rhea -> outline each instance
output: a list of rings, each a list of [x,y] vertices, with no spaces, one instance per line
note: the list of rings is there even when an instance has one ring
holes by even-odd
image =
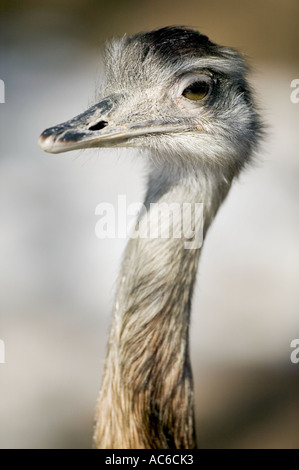
[[[194,241],[201,230],[204,237],[221,204],[227,195],[233,181],[250,161],[261,135],[261,124],[247,79],[248,68],[241,54],[230,48],[217,45],[198,32],[184,27],[166,27],[161,29],[113,40],[105,46],[106,78],[99,101],[87,111],[64,123],[45,130],[40,137],[39,146],[47,152],[56,153],[91,147],[135,147],[148,150],[143,155],[149,166],[148,185],[144,205],[136,223],[138,236],[129,239],[118,281],[113,318],[102,385],[96,409],[94,445],[99,448],[155,448],[160,449],[196,447],[194,412],[194,396],[189,353],[189,330],[191,301],[201,249]],[[161,236],[146,236],[148,221],[157,216],[152,203],[161,204],[203,204],[203,213],[192,208],[189,217],[195,232],[187,250],[184,236],[162,236],[169,223],[177,229],[182,220],[174,214],[166,220],[161,219]]]

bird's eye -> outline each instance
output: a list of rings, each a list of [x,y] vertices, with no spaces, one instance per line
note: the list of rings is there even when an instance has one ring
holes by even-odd
[[[197,81],[188,86],[183,92],[182,95],[186,98],[193,101],[197,101],[201,100],[207,96],[210,90],[210,84],[206,81],[201,80],[203,81]]]

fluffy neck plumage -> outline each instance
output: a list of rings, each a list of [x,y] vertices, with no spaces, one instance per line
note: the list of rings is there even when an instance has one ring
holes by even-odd
[[[189,322],[192,294],[201,249],[185,249],[185,238],[137,238],[129,240],[119,278],[106,364],[102,386],[97,406],[94,442],[97,448],[192,448],[196,447],[195,432],[192,376],[189,355]],[[199,175],[174,177],[162,172],[153,171],[150,176],[148,192],[145,199],[146,213],[139,217],[139,233],[144,229],[146,216],[150,221],[154,214],[150,209],[150,203],[191,203],[203,203],[204,215],[203,230],[205,234],[220,204],[229,190],[231,179]],[[201,231],[201,214],[194,211],[193,227]]]

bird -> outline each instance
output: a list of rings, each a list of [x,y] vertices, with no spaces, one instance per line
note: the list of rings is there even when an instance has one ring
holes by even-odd
[[[46,152],[55,153],[88,148],[127,147],[139,149],[148,169],[146,193],[143,208],[136,219],[135,236],[129,237],[117,283],[113,315],[101,388],[96,407],[93,447],[105,449],[193,449],[197,447],[195,427],[194,391],[189,349],[190,316],[193,291],[203,244],[208,230],[220,206],[225,199],[235,178],[254,160],[263,132],[263,125],[254,94],[248,79],[249,66],[243,54],[232,48],[216,44],[205,35],[192,28],[184,26],[166,26],[158,29],[112,39],[105,46],[105,79],[95,103],[85,112],[68,121],[45,130],[39,138],[39,146]],[[157,225],[157,204],[168,207],[178,203],[181,215],[185,203],[191,207],[187,221],[192,222],[193,230],[186,247],[186,237],[173,235],[181,226],[174,212],[169,219],[162,216],[160,236],[147,236],[149,221]],[[164,236],[171,224],[174,229],[171,236]],[[196,211],[195,204],[200,204],[202,211]]]

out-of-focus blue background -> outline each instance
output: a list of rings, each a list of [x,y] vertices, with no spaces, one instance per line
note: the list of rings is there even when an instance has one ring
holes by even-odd
[[[290,362],[290,340],[299,337],[299,183],[298,127],[299,105],[290,102],[291,81],[299,77],[298,30],[299,4],[297,0],[245,0],[125,1],[18,1],[0,1],[0,77],[5,83],[5,103],[0,105],[0,338],[5,342],[6,364],[0,364],[0,448],[74,448],[91,446],[93,413],[100,384],[116,279],[126,240],[98,240],[95,235],[95,208],[101,201],[116,203],[118,194],[126,194],[128,203],[143,200],[145,167],[141,158],[126,150],[73,152],[56,156],[43,153],[37,146],[38,136],[45,128],[71,118],[93,103],[97,84],[101,78],[101,43],[105,38],[173,24],[183,24],[196,28],[216,42],[240,49],[248,55],[253,69],[252,80],[268,130],[268,136],[260,151],[257,164],[240,177],[220,211],[208,235],[202,256],[192,312],[191,351],[194,374],[199,447],[299,447],[299,365]]]

